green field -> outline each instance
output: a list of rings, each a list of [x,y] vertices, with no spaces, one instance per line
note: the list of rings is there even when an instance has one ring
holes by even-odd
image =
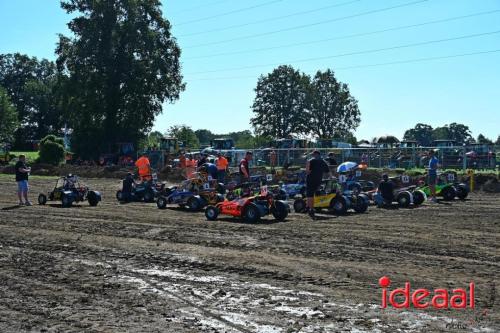
[[[11,151],[10,153],[11,155],[15,155],[15,160],[17,160],[17,158],[20,154],[24,154],[25,155],[28,162],[30,163],[34,163],[39,156],[39,152],[37,151]]]

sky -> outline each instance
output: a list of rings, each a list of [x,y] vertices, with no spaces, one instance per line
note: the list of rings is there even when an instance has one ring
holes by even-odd
[[[165,104],[163,114],[157,118],[154,129],[164,132],[174,124],[186,124],[195,129],[205,128],[217,133],[250,129],[251,107],[255,94],[254,90],[259,76],[267,74],[281,64],[291,65],[303,72],[312,75],[318,70],[333,69],[339,80],[348,84],[352,94],[359,102],[362,122],[355,132],[357,139],[367,139],[386,134],[402,137],[405,130],[420,122],[436,127],[455,122],[467,124],[475,137],[481,133],[494,140],[500,133],[500,0],[201,0],[163,0],[163,15],[172,23],[172,32],[182,50],[181,61],[186,89],[174,104]],[[55,60],[54,51],[59,33],[68,34],[67,24],[71,17],[60,8],[58,0],[0,0],[0,53],[20,52],[33,56]]]

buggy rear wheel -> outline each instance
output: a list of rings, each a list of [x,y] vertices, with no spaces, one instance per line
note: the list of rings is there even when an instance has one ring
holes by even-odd
[[[38,199],[39,206],[40,205],[45,205],[47,201],[47,196],[44,194],[39,194]]]
[[[281,201],[275,201],[274,203],[274,207],[272,207],[271,211],[274,217],[277,221],[281,221],[285,220],[288,215],[288,205]]]
[[[208,221],[215,221],[217,218],[219,214],[219,211],[217,207],[215,206],[207,206],[205,210],[205,215]]]
[[[97,206],[100,200],[99,199],[99,195],[93,191],[90,191],[87,196],[87,200],[90,206],[94,207]]]
[[[447,186],[441,190],[441,195],[442,195],[444,200],[446,201],[450,201],[454,199],[456,195],[456,193],[455,188],[451,186]]]
[[[411,197],[412,199],[411,193],[407,192],[408,191],[403,191],[398,194],[396,200],[397,201],[399,206],[403,208],[408,208],[411,203]]]
[[[306,203],[304,199],[296,199],[293,204],[294,210],[297,213],[304,213],[306,210]]]
[[[417,206],[418,205],[420,205],[425,202],[426,198],[426,196],[424,192],[420,190],[415,190],[413,193],[413,204]]]
[[[116,193],[116,199],[119,201],[123,201],[123,194],[122,190],[118,190]]]
[[[165,209],[167,206],[167,199],[165,197],[161,196],[157,199],[156,203],[158,208],[161,209]]]
[[[259,221],[261,217],[261,215],[259,209],[255,203],[249,203],[244,210],[242,216],[245,222],[250,223],[255,223]]]
[[[361,195],[356,196],[354,205],[353,206],[354,211],[358,213],[363,213],[367,211],[369,204],[369,200],[367,196],[363,194],[359,194]]]
[[[468,195],[469,191],[468,187],[465,184],[461,183],[455,187],[457,197],[462,200],[465,200]]]
[[[202,204],[200,199],[194,196],[192,196],[187,200],[187,204],[190,210],[193,211],[198,211],[202,208]]]
[[[149,203],[154,202],[155,196],[153,191],[151,190],[146,190],[143,197],[144,201]]]

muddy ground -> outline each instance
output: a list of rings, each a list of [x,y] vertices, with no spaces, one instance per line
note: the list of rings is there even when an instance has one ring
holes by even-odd
[[[0,332],[353,332],[464,332],[475,331],[496,332],[500,330],[499,296],[500,256],[500,194],[474,193],[467,201],[424,205],[415,209],[380,210],[372,206],[366,214],[337,217],[323,215],[319,221],[313,222],[304,216],[293,214],[283,223],[274,223],[268,219],[258,224],[243,224],[229,218],[207,223],[203,213],[193,214],[174,208],[159,211],[154,204],[120,204],[114,200],[117,180],[89,180],[90,186],[104,192],[104,201],[96,208],[86,204],[66,209],[57,204],[16,208],[15,185],[10,176],[0,176]],[[475,310],[410,310],[380,309],[381,295],[378,279],[385,274],[393,280],[390,289],[402,287],[407,280],[415,288],[465,288],[471,280],[476,284]],[[30,180],[33,196],[53,185],[53,180],[39,178]]]

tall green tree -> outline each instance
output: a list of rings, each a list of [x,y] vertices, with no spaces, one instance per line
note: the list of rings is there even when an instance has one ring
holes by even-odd
[[[250,121],[257,135],[263,135],[278,138],[285,138],[290,136],[303,134],[307,132],[308,128],[307,124],[310,107],[309,95],[308,91],[310,78],[292,67],[283,65],[278,67],[269,74],[259,78],[255,91],[256,95],[252,108],[254,116]]]
[[[201,145],[195,133],[192,128],[186,125],[175,125],[168,128],[167,135],[178,139],[183,142],[184,146],[188,148],[197,148]]]
[[[427,147],[431,146],[433,138],[433,129],[430,125],[419,123],[413,128],[405,131],[403,139],[406,140],[412,140],[416,141],[420,146]]]
[[[4,88],[0,86],[0,144],[6,142],[11,143],[14,139],[14,134],[19,124],[18,119],[17,111],[10,99],[7,92]]]
[[[495,140],[495,145],[500,145],[500,134],[497,138],[496,142]]]
[[[322,139],[347,136],[360,125],[360,113],[357,100],[351,94],[349,90],[348,85],[337,80],[333,72],[329,69],[324,72],[318,71],[311,81],[310,91],[312,106],[310,114],[310,119],[307,123],[311,134],[316,137]]]
[[[16,53],[14,54],[4,54],[0,55],[0,83],[7,91],[18,112],[19,129],[16,133],[16,139],[15,146],[18,148],[23,148],[23,144],[29,140],[38,140],[50,133],[57,133],[61,131],[62,123],[62,109],[59,103],[59,92],[58,81],[61,76],[57,73],[56,64],[45,59],[39,60],[35,57],[30,57],[26,55]]]
[[[122,141],[130,141],[136,144],[149,132],[157,115],[161,113],[163,102],[174,102],[185,87],[181,76],[179,59],[181,51],[170,31],[171,25],[162,15],[160,0],[117,0],[113,1],[93,0],[66,0],[61,2],[62,8],[75,16],[68,25],[72,33],[70,37],[60,35],[58,46],[56,50],[58,68],[69,76],[65,91],[68,103],[67,107],[71,110],[72,148],[81,155],[91,157],[108,150],[115,143]]]

